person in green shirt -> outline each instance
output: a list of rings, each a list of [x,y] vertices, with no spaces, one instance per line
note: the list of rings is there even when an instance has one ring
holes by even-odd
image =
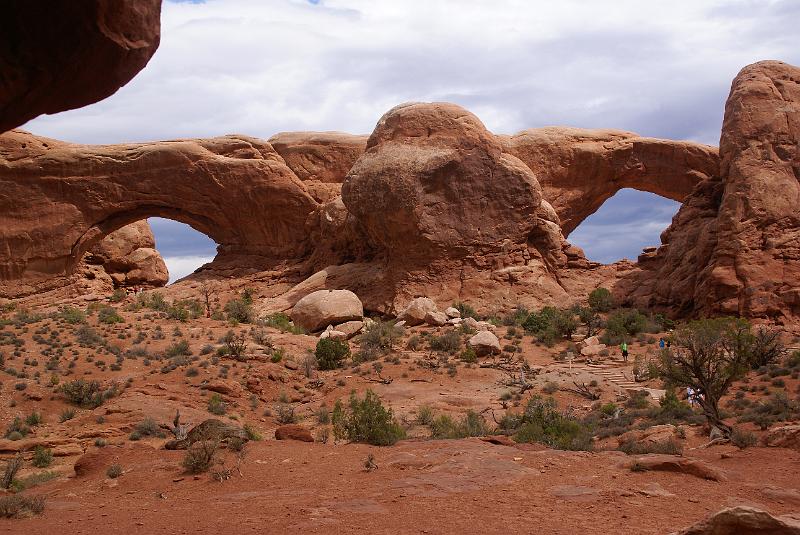
[[[628,359],[628,348],[627,344],[624,340],[620,345],[620,347],[623,358],[623,359],[626,363]]]

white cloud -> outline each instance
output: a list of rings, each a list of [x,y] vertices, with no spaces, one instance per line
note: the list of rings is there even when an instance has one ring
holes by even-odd
[[[169,284],[190,274],[203,265],[213,260],[214,256],[164,256],[163,258],[167,266],[169,273]]]

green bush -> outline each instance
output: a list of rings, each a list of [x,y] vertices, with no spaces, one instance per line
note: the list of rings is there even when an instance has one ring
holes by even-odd
[[[102,306],[98,311],[98,321],[105,324],[110,324],[121,323],[125,320],[120,316],[115,308],[110,306]]]
[[[455,330],[451,330],[440,336],[431,336],[429,340],[429,346],[431,350],[445,352],[452,354],[456,353],[461,347],[461,335]]]
[[[179,340],[168,347],[165,352],[166,356],[170,358],[181,356],[187,356],[191,355],[191,352],[188,341],[184,340]]]
[[[217,415],[224,415],[226,411],[226,406],[221,397],[218,393],[214,393],[209,399],[207,408],[210,413]]]
[[[257,322],[261,325],[278,329],[283,332],[288,332],[294,334],[304,334],[304,330],[301,328],[293,324],[289,316],[284,313],[274,313],[262,319]]]
[[[554,398],[543,399],[537,395],[529,399],[523,414],[507,419],[505,425],[511,425],[517,429],[514,437],[517,442],[536,442],[544,444],[552,448],[567,450],[582,450],[589,451],[593,449],[592,436],[589,428],[567,413],[562,413],[558,411]]]
[[[8,427],[5,434],[6,438],[13,440],[18,440],[26,436],[30,433],[30,427],[25,423],[23,419],[19,417],[15,417],[12,422]]]
[[[316,346],[315,353],[319,370],[332,370],[341,367],[342,363],[350,354],[350,348],[346,341],[334,340],[330,338],[319,339]]]
[[[455,302],[452,306],[457,309],[460,313],[460,317],[466,319],[464,318],[470,317],[476,319],[480,319],[474,308],[469,305],[465,303],[459,302]]]
[[[591,292],[588,297],[588,303],[591,309],[595,310],[597,312],[608,312],[614,307],[614,301],[610,291],[605,288],[599,287]]]
[[[53,460],[53,455],[52,450],[45,448],[41,446],[37,446],[35,450],[32,462],[33,465],[38,468],[44,468],[49,467]]]
[[[92,348],[98,346],[104,346],[106,343],[105,339],[100,335],[91,327],[87,325],[81,325],[74,333],[79,346]]]
[[[603,342],[609,345],[616,345],[642,332],[646,329],[648,321],[645,315],[635,309],[617,309],[609,315],[606,321],[606,329],[603,335]]]
[[[363,399],[359,399],[355,393],[351,393],[348,405],[344,405],[338,399],[334,407],[332,418],[335,439],[344,439],[354,442],[362,442],[378,446],[392,445],[405,436],[405,431],[396,421],[391,410],[384,407],[376,394],[370,390],[367,390]]]
[[[72,324],[82,324],[86,322],[86,315],[83,310],[74,307],[67,306],[59,310],[58,317],[62,319],[67,323]]]
[[[224,309],[226,316],[229,321],[241,323],[249,323],[253,320],[254,314],[252,304],[252,299],[247,295],[243,295],[241,298],[229,300],[225,305]]]
[[[82,379],[77,379],[72,381],[65,383],[60,387],[60,391],[70,403],[81,406],[91,408],[99,407],[106,400],[118,395],[118,388],[116,384],[104,390],[99,382],[95,380],[89,381]]]
[[[359,346],[359,351],[357,355],[357,360],[362,362],[373,360],[379,356],[391,351],[397,341],[402,336],[403,328],[396,326],[395,321],[379,321],[372,322],[356,340]]]
[[[459,420],[455,420],[449,416],[445,415],[441,415],[435,418],[430,424],[432,434],[432,438],[441,439],[454,439],[479,436],[485,436],[488,432],[488,428],[485,421],[481,415],[471,410],[470,410]]]

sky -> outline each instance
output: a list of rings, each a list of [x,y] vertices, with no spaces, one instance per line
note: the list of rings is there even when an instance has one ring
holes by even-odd
[[[410,101],[451,101],[468,108],[496,133],[513,133],[526,128],[556,125],[625,129],[649,136],[718,144],[724,104],[732,79],[745,64],[772,58],[800,65],[800,0],[680,0],[648,2],[637,0],[561,0],[557,2],[526,0],[244,0],[166,1],[162,7],[162,44],[145,70],[109,99],[81,109],[36,119],[22,127],[43,136],[84,143],[113,143],[241,133],[266,138],[279,131],[324,130],[369,133],[383,113],[398,103]],[[569,237],[597,261],[636,257],[642,243],[656,245],[677,204],[637,192],[623,192],[611,199]],[[204,246],[176,225],[163,224],[155,231],[158,248],[166,258],[213,257],[214,247]],[[636,239],[607,240],[609,232],[636,230]]]

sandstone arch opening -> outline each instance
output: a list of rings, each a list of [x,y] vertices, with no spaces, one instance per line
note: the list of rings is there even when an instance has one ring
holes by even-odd
[[[187,224],[169,219],[157,217],[152,217],[147,220],[152,230],[155,240],[155,248],[161,255],[167,267],[169,274],[168,285],[180,279],[187,276],[205,264],[211,262],[216,255],[218,244],[207,235],[194,229]]]
[[[627,188],[620,190],[602,204],[598,210],[581,222],[579,226],[567,236],[569,242],[582,248],[589,260],[609,264],[625,258],[635,260],[645,247],[660,246],[660,234],[670,225],[672,218],[681,206],[679,202],[648,192]]]

